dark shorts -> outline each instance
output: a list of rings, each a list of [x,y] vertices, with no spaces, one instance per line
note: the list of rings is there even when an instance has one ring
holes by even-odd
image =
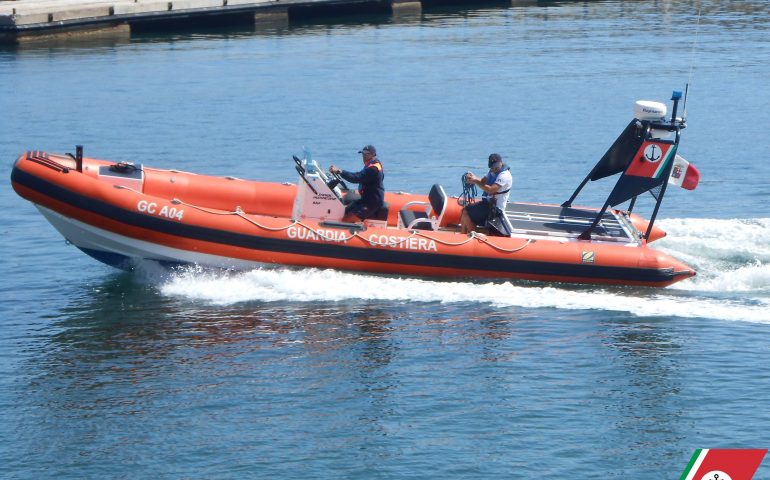
[[[487,201],[481,201],[469,205],[464,208],[470,218],[476,226],[481,226],[485,225],[488,217],[490,205]]]

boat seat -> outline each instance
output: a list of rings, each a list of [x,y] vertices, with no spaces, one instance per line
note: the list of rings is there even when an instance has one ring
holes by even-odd
[[[387,221],[388,217],[389,210],[389,206],[388,202],[383,202],[383,204],[373,216],[367,219],[372,220]]]
[[[428,195],[429,202],[414,201],[406,203],[399,213],[399,227],[408,229],[437,230],[440,225],[447,207],[447,196],[442,186],[434,183]],[[425,210],[410,210],[414,206],[424,206]]]

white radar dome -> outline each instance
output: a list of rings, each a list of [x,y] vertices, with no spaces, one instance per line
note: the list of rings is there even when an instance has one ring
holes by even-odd
[[[663,103],[653,101],[641,100],[635,102],[634,114],[636,119],[641,120],[656,121],[665,120],[667,109],[666,105]]]

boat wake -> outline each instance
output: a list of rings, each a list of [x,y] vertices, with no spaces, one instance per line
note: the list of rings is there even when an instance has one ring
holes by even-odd
[[[770,218],[752,219],[670,219],[659,222],[668,235],[654,246],[690,264],[699,272],[697,276],[682,282],[671,289],[707,292],[737,292],[770,294]]]
[[[580,287],[571,285],[513,282],[449,282],[348,273],[331,270],[272,268],[258,269],[246,272],[228,272],[204,270],[192,267],[177,271],[160,282],[159,288],[163,294],[194,299],[217,305],[225,305],[246,302],[308,302],[331,301],[438,302],[446,304],[484,303],[496,307],[545,308],[625,312],[640,317],[655,316],[719,319],[770,323],[767,310],[770,305],[770,225],[770,219],[731,220],[673,219],[661,223],[670,236],[657,243],[657,247],[694,265],[699,271],[698,276],[665,289],[618,287]]]

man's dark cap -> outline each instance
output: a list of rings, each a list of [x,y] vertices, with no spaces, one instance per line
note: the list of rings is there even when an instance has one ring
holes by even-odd
[[[502,162],[502,156],[496,153],[493,153],[489,155],[488,162],[488,166],[491,168],[495,163]]]
[[[360,153],[368,152],[374,155],[376,155],[376,148],[372,145],[367,145],[363,147],[361,151],[357,152]]]

